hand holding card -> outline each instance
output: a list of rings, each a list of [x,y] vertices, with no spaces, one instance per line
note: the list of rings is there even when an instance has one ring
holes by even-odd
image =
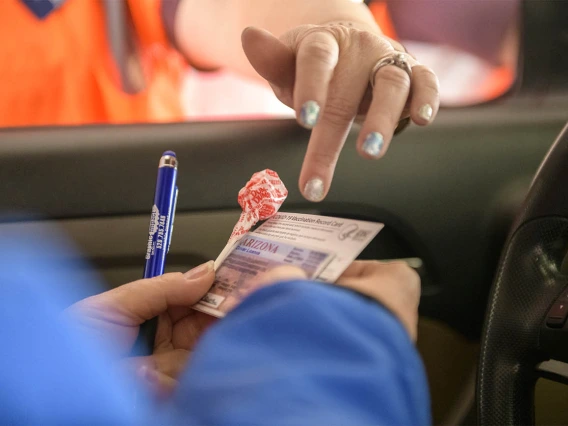
[[[194,308],[200,311],[219,317],[224,316],[252,292],[268,284],[264,276],[268,272],[283,265],[294,266],[303,270],[309,279],[316,279],[332,258],[334,254],[318,249],[312,249],[288,243],[265,239],[250,232],[237,243],[216,272],[215,282],[208,293]]]
[[[207,295],[193,308],[217,317],[223,317],[253,291],[271,283],[266,280],[266,273],[281,266],[294,266],[303,270],[307,279],[334,283],[378,233],[383,228],[383,224],[356,220],[292,213],[277,213],[288,193],[284,185],[273,171],[265,170],[256,174],[239,193],[239,204],[243,207],[243,211],[227,244],[215,262],[216,280]],[[252,232],[250,230],[259,220],[267,220],[256,230]]]

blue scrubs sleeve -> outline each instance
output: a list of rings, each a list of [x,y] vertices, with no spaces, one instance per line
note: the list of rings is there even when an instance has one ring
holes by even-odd
[[[344,289],[329,285],[297,281],[278,284],[256,292],[205,335],[195,351],[176,398],[176,405],[182,417],[191,418],[195,425],[426,425],[431,423],[428,390],[424,369],[416,349],[398,320],[375,302]]]
[[[12,239],[0,239],[0,306],[0,424],[21,425],[39,424],[140,425],[182,424],[187,425],[423,425],[431,423],[426,379],[419,356],[400,323],[381,306],[352,292],[334,286],[300,281],[277,284],[256,292],[207,333],[198,345],[171,404],[156,408],[136,384],[112,367],[116,362],[112,350],[101,341],[92,341],[59,319],[61,309],[81,297],[100,291],[97,281],[80,261],[60,261],[64,257],[77,260],[77,252],[54,234],[48,236],[19,235]]]
[[[62,310],[80,298],[102,290],[88,265],[81,261],[78,253],[55,229],[41,228],[41,235],[20,234],[0,239],[0,408],[0,425],[144,425],[158,420],[146,396],[139,392],[137,401],[135,384],[113,367],[117,360],[110,355],[112,351],[101,342],[94,342],[60,319]]]

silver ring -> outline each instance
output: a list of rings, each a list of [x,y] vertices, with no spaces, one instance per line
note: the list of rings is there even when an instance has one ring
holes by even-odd
[[[412,78],[412,69],[407,59],[407,54],[402,52],[396,52],[390,53],[386,56],[382,58],[376,63],[371,72],[369,81],[370,81],[371,88],[374,88],[374,84],[376,75],[378,71],[382,68],[386,66],[391,65],[395,66],[401,69],[407,73],[410,79]]]

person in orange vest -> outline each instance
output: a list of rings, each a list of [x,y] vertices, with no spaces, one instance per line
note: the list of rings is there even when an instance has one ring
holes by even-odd
[[[354,119],[365,116],[356,148],[364,158],[377,159],[384,155],[401,118],[409,118],[418,125],[427,125],[434,119],[439,106],[437,77],[430,69],[418,63],[399,43],[386,36],[367,6],[359,1],[337,0],[206,0],[2,0],[0,4],[0,126],[73,125],[98,123],[170,122],[184,119],[178,93],[186,64],[202,70],[230,69],[249,77],[265,79],[282,102],[295,110],[298,122],[312,132],[300,178],[300,190],[307,199],[315,202],[323,200],[328,191],[338,157]]]

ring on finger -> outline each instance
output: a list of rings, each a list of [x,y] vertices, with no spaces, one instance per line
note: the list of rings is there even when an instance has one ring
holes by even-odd
[[[369,81],[372,89],[374,89],[374,84],[377,72],[382,68],[389,65],[395,66],[401,69],[407,73],[410,79],[412,79],[412,68],[408,61],[408,54],[398,51],[390,53],[379,60],[374,66],[371,71]],[[399,122],[393,134],[396,135],[403,131],[410,123],[410,117],[404,117]]]
[[[369,79],[370,84],[372,88],[374,88],[375,78],[378,71],[382,68],[390,65],[395,66],[401,69],[407,73],[410,79],[412,78],[412,69],[410,64],[408,60],[408,54],[397,51],[396,52],[392,52],[380,59],[374,66],[371,71]]]

